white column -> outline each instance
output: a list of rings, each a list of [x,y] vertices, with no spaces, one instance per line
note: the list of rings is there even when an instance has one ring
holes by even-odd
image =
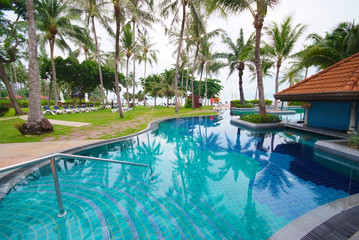
[[[347,133],[351,134],[354,133],[355,129],[356,107],[356,102],[352,102],[350,112],[350,116],[348,129]]]

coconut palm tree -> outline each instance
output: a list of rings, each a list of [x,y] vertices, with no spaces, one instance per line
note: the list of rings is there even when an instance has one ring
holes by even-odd
[[[119,47],[120,40],[121,20],[124,21],[126,12],[130,12],[135,11],[133,5],[130,1],[126,0],[112,0],[113,5],[116,24],[115,39],[115,70],[115,78],[116,90],[117,102],[119,109],[120,117],[122,118],[124,117],[120,97],[119,89],[118,68],[119,59],[120,51],[120,45]]]
[[[126,57],[126,84],[127,102],[128,106],[130,105],[129,98],[129,78],[128,74],[129,66],[129,61],[131,57],[132,57],[135,50],[136,44],[134,41],[133,37],[133,33],[131,29],[131,26],[128,22],[123,28],[123,33],[121,39],[122,46],[122,50]]]
[[[174,85],[175,84],[174,79],[174,73],[173,69],[171,70],[166,70],[160,75],[161,79],[161,90],[162,91],[158,92],[167,98],[167,107],[169,107],[169,98],[175,94],[176,89]]]
[[[156,55],[159,51],[155,49],[153,49],[154,44],[152,42],[151,44],[151,39],[148,35],[146,31],[141,32],[140,30],[139,35],[139,51],[142,53],[138,56],[139,62],[139,63],[144,62],[144,77],[142,78],[146,79],[146,72],[147,62],[152,66],[153,66],[153,62],[156,63],[157,63],[157,57]],[[144,100],[144,105],[146,105],[146,97]]]
[[[222,42],[229,48],[229,52],[225,52],[216,54],[216,58],[217,57],[228,59],[227,60],[226,66],[228,66],[230,71],[229,72],[228,79],[232,75],[234,71],[238,70],[239,86],[239,93],[241,104],[245,103],[243,88],[243,79],[242,79],[245,67],[252,63],[254,55],[254,47],[253,45],[255,40],[253,33],[245,42],[243,31],[243,29],[241,28],[239,36],[235,42],[229,37],[225,35],[222,35]]]
[[[264,95],[264,91],[262,70],[260,52],[261,34],[265,17],[266,17],[269,8],[273,8],[279,4],[280,0],[241,0],[237,1],[229,0],[212,0],[220,5],[224,7],[229,11],[236,12],[240,12],[245,10],[249,10],[254,20],[253,24],[255,29],[255,62],[257,77],[257,81],[259,96],[259,115],[266,117],[266,109]]]
[[[265,45],[265,51],[276,63],[275,89],[275,95],[278,91],[279,83],[279,77],[280,69],[284,61],[290,56],[295,45],[298,40],[298,38],[302,35],[305,30],[307,26],[302,24],[298,24],[293,27],[293,19],[290,15],[283,20],[279,27],[278,23],[272,22],[269,26],[265,27],[266,32],[270,39],[270,43]],[[278,101],[275,100],[274,109],[278,109]]]
[[[34,15],[34,8],[32,0],[26,0],[26,8],[28,21],[29,49],[28,47],[29,57],[29,66],[28,64],[29,72],[29,103],[28,122],[23,124],[23,133],[30,134],[40,134],[44,132],[50,132],[54,130],[51,124],[48,119],[44,118],[41,108],[40,90],[39,71],[38,61],[37,54],[37,42],[35,22]]]
[[[174,80],[175,82],[175,111],[178,112],[178,105],[177,101],[178,97],[178,77],[180,57],[182,49],[183,37],[187,15],[187,8],[189,8],[190,14],[193,18],[197,18],[199,15],[199,6],[207,1],[184,0],[163,0],[160,4],[161,14],[163,17],[168,18],[169,14],[173,12],[173,20],[171,26],[172,29],[176,23],[180,20],[178,15],[182,12],[181,24],[177,51],[176,64]]]
[[[302,72],[302,68],[300,68],[299,64],[295,64],[292,64],[290,68],[285,69],[283,77],[279,83],[280,84],[287,83],[285,82],[289,83],[289,86],[292,86],[293,84],[298,82],[304,79],[303,75],[301,74]]]
[[[94,37],[95,42],[96,52],[98,67],[100,87],[101,92],[102,104],[102,109],[105,109],[104,94],[103,81],[101,69],[101,59],[98,41],[96,30],[95,21],[96,18],[101,24],[108,32],[109,34],[113,36],[114,35],[112,30],[108,23],[110,22],[110,18],[105,15],[106,13],[106,7],[109,3],[105,1],[101,1],[99,2],[96,0],[77,0],[78,5],[83,9],[86,15],[86,22],[88,27],[91,21],[92,26],[92,30]]]
[[[162,89],[161,81],[161,77],[160,76],[156,74],[153,74],[146,77],[146,78],[141,80],[141,84],[144,89],[144,93],[148,94],[152,97],[154,97],[154,106],[156,106],[156,100],[159,95],[160,97],[160,92]]]
[[[359,25],[356,26],[354,22],[352,23],[340,23],[337,27],[332,33],[326,32],[324,37],[317,34],[310,34],[307,38],[312,40],[313,44],[306,49],[300,52],[299,56],[302,61],[302,64],[306,66],[317,66],[321,69],[324,69],[358,52],[359,52]]]
[[[54,60],[54,53],[55,45],[61,49],[70,48],[66,42],[64,37],[67,36],[78,39],[80,41],[86,42],[89,39],[84,28],[70,23],[74,20],[79,21],[81,20],[80,10],[69,6],[68,2],[64,2],[60,0],[40,0],[37,5],[37,9],[36,22],[38,29],[44,33],[43,38],[44,41],[48,41],[50,48],[50,52],[52,68],[52,72],[54,91],[55,105],[59,104],[58,103],[57,86],[56,76],[56,72]]]

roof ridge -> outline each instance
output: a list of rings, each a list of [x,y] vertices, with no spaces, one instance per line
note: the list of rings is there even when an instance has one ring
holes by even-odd
[[[284,92],[297,86],[305,83],[311,79],[327,72],[332,69],[337,67],[340,65],[352,60],[353,59],[357,57],[359,58],[359,52],[358,52],[345,59],[341,60],[340,62],[336,63],[333,65],[311,76],[310,77],[303,80],[281,91],[275,94],[280,94]],[[359,78],[359,65],[358,68],[355,72],[355,73],[358,72],[358,80]],[[349,82],[350,78],[348,81]],[[353,87],[355,86],[354,84]],[[346,84],[345,86],[347,86]],[[354,73],[353,74],[354,76]]]

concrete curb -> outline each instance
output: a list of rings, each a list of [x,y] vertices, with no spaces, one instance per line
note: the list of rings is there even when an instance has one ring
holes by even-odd
[[[282,123],[253,123],[245,121],[238,119],[232,119],[231,118],[230,123],[234,125],[239,126],[252,130],[260,130],[271,129],[280,130],[284,128],[286,126]]]
[[[359,163],[359,150],[344,145],[349,141],[347,140],[321,140],[316,142],[314,148],[323,152],[327,153]]]

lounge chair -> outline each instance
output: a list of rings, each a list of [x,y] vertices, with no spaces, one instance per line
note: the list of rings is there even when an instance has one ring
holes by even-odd
[[[84,105],[83,103],[82,108],[86,110],[85,111],[89,112],[93,110],[90,108],[85,104]]]
[[[91,104],[89,104],[89,108],[93,111],[97,111],[99,109]]]
[[[85,108],[80,105],[76,105],[77,109],[78,109],[83,112],[88,112],[91,110],[86,108]]]
[[[63,114],[68,113],[66,111],[61,109],[56,105],[53,106],[53,107],[58,113]]]
[[[72,105],[69,105],[69,106],[71,109],[72,110],[75,112],[83,112],[84,111],[81,107],[80,109],[76,108]]]
[[[42,106],[44,110],[43,114],[45,115],[47,113],[51,113],[49,114],[56,115],[57,113],[57,112],[55,109],[54,111],[52,110],[47,106]]]
[[[74,113],[77,112],[73,109],[70,109],[67,105],[63,105],[63,107],[65,111],[66,112],[70,113]]]

